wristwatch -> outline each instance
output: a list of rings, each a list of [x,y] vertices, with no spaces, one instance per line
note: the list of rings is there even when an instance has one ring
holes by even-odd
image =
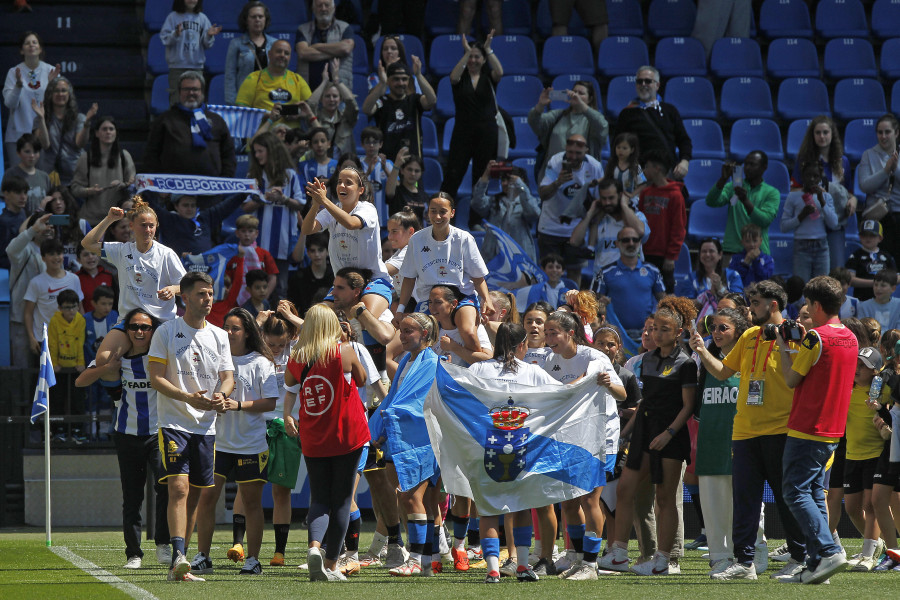
[[[672,428],[670,427],[665,430],[673,437],[676,435],[676,431]]]
[[[361,315],[366,309],[365,305],[360,307],[358,307],[356,311],[356,317],[358,320]]]

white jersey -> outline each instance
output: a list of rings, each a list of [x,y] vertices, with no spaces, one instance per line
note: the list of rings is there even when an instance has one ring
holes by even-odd
[[[148,370],[148,353],[138,355],[122,357],[121,362],[121,381],[122,391],[120,399],[116,404],[114,430],[119,433],[140,436],[155,435],[158,429],[157,418],[157,392],[151,387]]]
[[[547,358],[552,352],[551,348],[544,347],[539,348],[529,348],[526,353],[523,361],[543,368],[543,366]]]
[[[63,277],[59,278],[52,277],[45,272],[40,273],[30,280],[26,289],[24,300],[33,302],[35,306],[33,316],[33,332],[35,339],[39,341],[43,341],[43,326],[45,322],[49,326],[52,316],[59,310],[57,298],[60,292],[67,289],[73,290],[78,294],[79,304],[84,299],[79,277],[71,272],[64,271]]]
[[[166,365],[165,378],[178,388],[189,394],[206,389],[205,397],[210,398],[219,387],[219,373],[234,370],[227,334],[222,329],[205,322],[203,329],[195,329],[186,324],[181,317],[162,324],[153,336],[149,353],[151,362],[160,362]],[[182,401],[173,399],[157,392],[159,427],[206,435],[215,434],[216,412],[212,410],[199,410]]]
[[[374,166],[367,176],[367,178],[371,185],[373,202],[379,217],[379,221],[382,225],[386,225],[390,215],[385,196],[386,196],[385,185],[390,173],[394,167],[392,160],[386,160],[386,168],[382,168],[381,160],[376,160]],[[368,168],[368,163],[364,161],[364,166]]]
[[[392,277],[394,287],[399,293],[402,283],[402,276],[400,272],[408,247],[408,245],[395,252],[396,253],[387,260],[385,265],[392,265],[399,271],[394,275]]]
[[[432,233],[433,228],[430,226],[417,232],[411,236],[400,272],[402,278],[416,278],[414,297],[419,301],[428,300],[431,288],[437,285],[452,285],[458,287],[461,293],[468,296],[475,293],[475,287],[471,279],[484,277],[489,273],[472,235],[451,225],[447,239],[440,242],[435,240]]]
[[[470,372],[479,377],[499,382],[522,384],[532,386],[552,385],[557,386],[561,384],[545,372],[541,367],[515,359],[518,368],[515,372],[505,369],[502,363],[496,359],[474,363],[468,368]]]
[[[101,256],[112,264],[118,270],[119,292],[119,314],[123,317],[133,308],[143,308],[162,321],[170,321],[176,317],[176,306],[174,297],[169,300],[160,300],[157,295],[158,291],[167,286],[178,285],[186,272],[182,262],[175,252],[166,246],[154,241],[146,253],[139,252],[134,242],[107,242],[103,244]]]
[[[258,454],[266,451],[268,447],[266,440],[266,413],[239,411],[229,411],[217,416],[216,427],[216,450],[236,454]],[[280,393],[276,380],[274,365],[271,361],[255,351],[241,356],[233,356],[235,386],[231,398],[238,401],[252,401],[277,397]]]
[[[461,336],[458,329],[450,330],[441,329],[438,336],[438,341],[432,346],[432,350],[443,360],[450,362],[452,364],[464,367],[469,367],[470,363],[465,362],[456,354],[448,350],[443,350],[441,346],[440,337],[445,335],[462,346],[463,345]],[[491,343],[486,329],[483,325],[479,324],[476,331],[476,335],[483,351],[490,355],[493,355],[493,347]]]
[[[359,201],[349,214],[358,217],[363,223],[363,228],[355,230],[348,229],[336,221],[333,215],[323,208],[315,217],[324,231],[328,230],[330,234],[328,250],[332,269],[336,274],[341,268],[348,267],[371,270],[373,278],[390,278],[381,257],[381,239],[377,211],[374,205],[365,201]]]
[[[369,352],[365,346],[358,342],[349,342],[356,353],[366,373],[366,380],[363,385],[357,386],[357,390],[364,406],[368,406],[368,387],[381,381],[381,376]]]
[[[284,376],[292,349],[296,344],[298,340],[291,340],[285,346],[281,354],[274,357],[274,368],[278,389],[276,407],[271,411],[263,413],[266,420],[271,420],[277,418],[283,418],[284,392]]]
[[[565,225],[559,218],[563,216],[580,189],[591,181],[597,179],[602,179],[603,175],[602,164],[590,155],[586,155],[582,164],[578,170],[572,171],[572,179],[561,185],[555,194],[542,202],[541,213],[537,227],[538,233],[569,238],[581,218],[575,218]],[[543,179],[539,186],[546,186],[556,181],[561,173],[565,152],[560,152],[549,159]]]

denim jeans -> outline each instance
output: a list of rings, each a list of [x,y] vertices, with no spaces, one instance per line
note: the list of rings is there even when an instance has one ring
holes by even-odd
[[[808,556],[807,566],[811,569],[816,568],[821,558],[840,552],[841,548],[834,542],[829,525],[824,490],[824,481],[827,462],[837,447],[837,443],[801,439],[788,436],[785,444],[783,458],[783,492],[785,500],[806,537],[806,548]]]
[[[830,259],[829,248],[827,239],[823,238],[817,240],[807,239],[794,241],[793,268],[793,275],[798,276],[807,281],[818,275],[827,275],[830,270]]]

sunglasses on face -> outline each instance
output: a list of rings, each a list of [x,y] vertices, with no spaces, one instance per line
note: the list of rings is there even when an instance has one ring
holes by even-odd
[[[718,332],[723,333],[731,329],[732,328],[728,326],[723,324],[718,324],[720,325],[713,325],[710,327],[710,331],[713,332]]]
[[[657,81],[655,79],[647,78],[639,78],[635,80],[636,84],[641,85],[651,85]]]
[[[636,244],[640,242],[640,238],[638,237],[624,237],[617,240],[621,243],[628,244]]]
[[[129,331],[135,332],[139,331],[144,332],[148,332],[152,330],[152,325],[146,324],[137,324],[133,323],[127,325],[126,329]]]

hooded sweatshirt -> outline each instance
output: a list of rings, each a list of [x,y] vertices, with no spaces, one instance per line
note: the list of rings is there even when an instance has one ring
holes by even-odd
[[[665,185],[657,187],[649,186],[640,193],[639,210],[645,215],[650,231],[649,239],[643,244],[643,250],[646,256],[661,256],[666,259],[676,260],[678,257],[685,238],[687,221],[685,201],[682,192],[682,183],[668,180]]]

